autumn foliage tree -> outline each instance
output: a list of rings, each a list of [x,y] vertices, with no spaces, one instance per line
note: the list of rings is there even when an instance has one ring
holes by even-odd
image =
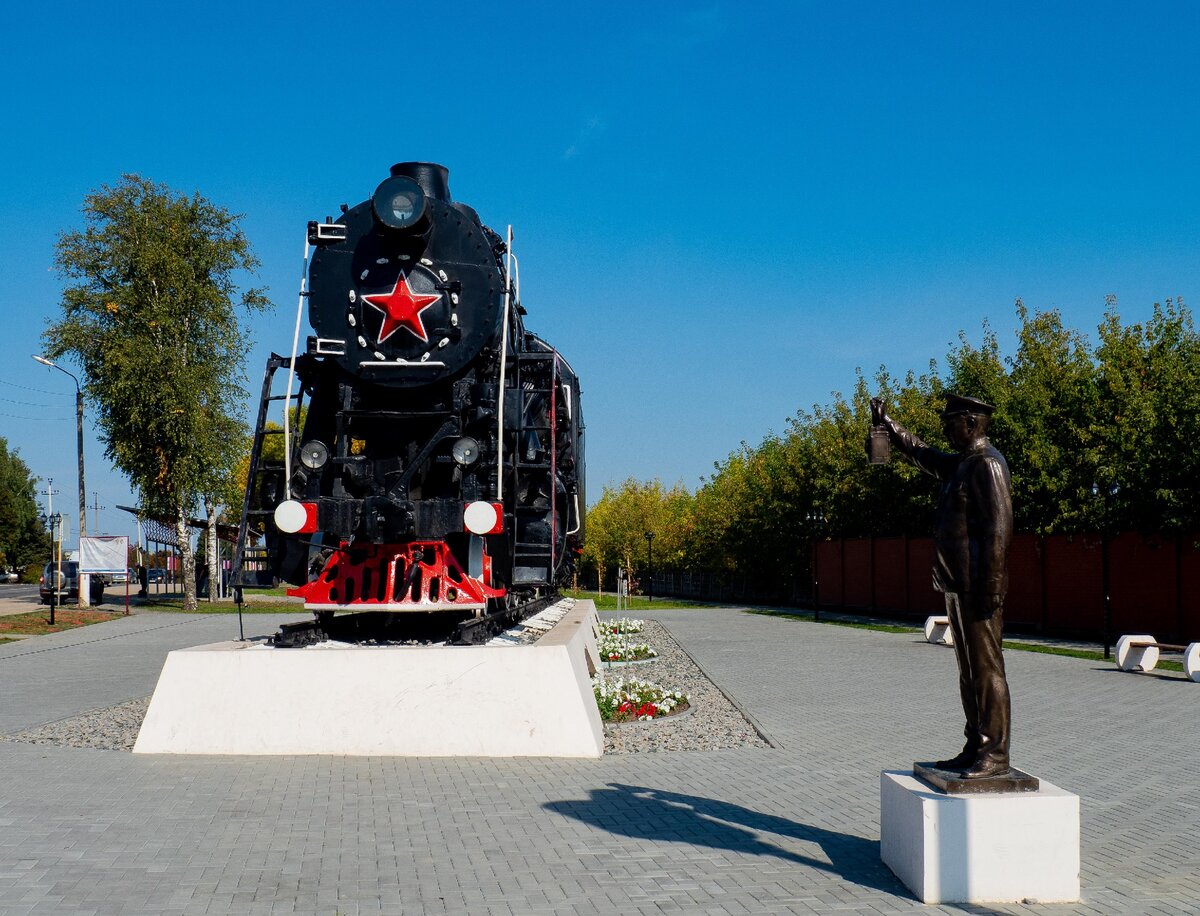
[[[83,371],[87,397],[94,406],[106,454],[139,490],[143,508],[174,518],[182,554],[185,608],[196,605],[194,566],[186,520],[203,496],[222,492],[234,469],[245,433],[238,411],[244,400],[242,362],[250,341],[240,316],[268,307],[259,289],[240,289],[239,280],[258,265],[237,216],[197,194],[188,196],[134,175],[86,196],[83,207],[84,229],[64,232],[58,242],[56,265],[66,283],[59,318],[51,321],[43,336],[49,356],[71,358]]]
[[[602,584],[607,573],[623,567],[633,579],[642,567],[647,553],[646,532],[654,533],[654,563],[674,567],[683,562],[689,532],[691,496],[681,483],[667,489],[659,479],[641,483],[631,478],[617,487],[606,486],[599,500],[589,511],[587,537],[582,558],[584,572],[593,572]]]

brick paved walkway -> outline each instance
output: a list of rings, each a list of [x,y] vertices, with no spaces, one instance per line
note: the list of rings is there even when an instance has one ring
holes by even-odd
[[[1200,745],[1200,687],[1181,678],[1121,674],[1103,663],[1018,652],[1007,653],[1014,698],[1014,755],[1018,765],[1082,796],[1084,905],[1073,906],[924,907],[878,861],[878,773],[959,748],[953,653],[911,637],[719,610],[657,611],[653,614],[780,747],[772,749],[630,755],[593,761],[364,758],[156,758],[0,741],[0,913],[123,913],[585,913],[1022,913],[1171,914],[1200,912]],[[0,647],[0,734],[149,694],[167,649],[237,636],[236,619],[150,613]],[[249,633],[271,632],[279,617],[247,616]]]

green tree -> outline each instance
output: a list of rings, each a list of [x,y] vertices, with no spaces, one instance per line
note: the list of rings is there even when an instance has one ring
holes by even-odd
[[[245,436],[235,407],[244,401],[242,362],[249,343],[237,306],[248,313],[266,308],[269,303],[258,289],[239,290],[240,273],[256,269],[257,261],[235,215],[196,194],[189,197],[134,175],[126,175],[113,186],[105,186],[84,198],[84,230],[64,232],[58,242],[56,265],[67,284],[61,303],[61,316],[43,334],[49,356],[70,356],[83,370],[88,398],[94,403],[106,454],[137,486],[145,509],[168,513],[175,519],[182,552],[185,608],[196,607],[194,566],[186,520],[201,496],[219,493],[235,467],[239,452],[229,444]]]
[[[1095,367],[1087,340],[1079,333],[1064,327],[1058,310],[1030,314],[1019,300],[1016,311],[1020,322],[1017,351],[1010,360],[1009,389],[1002,413],[998,416],[997,445],[1006,456],[1013,479],[1014,523],[1018,530],[1044,534],[1088,528],[1086,509],[1094,456],[1091,429],[1096,407]]]
[[[1166,300],[1165,304],[1155,304],[1151,318],[1144,324],[1122,325],[1113,303],[1100,328],[1100,344],[1097,350],[1097,409],[1093,418],[1090,465],[1098,497],[1092,501],[1097,521],[1115,528],[1131,528],[1146,531],[1175,531],[1193,529],[1200,524],[1200,380],[1200,341],[1190,312],[1181,300]]]
[[[49,536],[40,518],[36,494],[36,483],[28,467],[15,451],[10,451],[6,440],[0,436],[0,569],[11,567],[26,571],[26,578],[36,580],[36,576],[32,571],[39,570],[49,554],[50,546]]]

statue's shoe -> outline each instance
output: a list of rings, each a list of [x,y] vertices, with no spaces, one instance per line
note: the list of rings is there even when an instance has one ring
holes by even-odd
[[[964,771],[963,777],[967,779],[978,779],[1007,776],[1010,772],[1011,768],[1007,759],[1001,759],[983,755]]]
[[[942,770],[962,770],[972,765],[976,760],[978,753],[977,749],[965,748],[955,757],[945,760],[941,760],[934,763],[934,768]]]

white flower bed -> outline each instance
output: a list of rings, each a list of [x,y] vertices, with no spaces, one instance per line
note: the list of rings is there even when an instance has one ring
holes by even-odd
[[[599,638],[598,645],[601,658],[608,662],[620,662],[639,661],[657,657],[658,651],[646,643],[631,642],[622,635],[606,633]]]
[[[688,703],[689,697],[681,691],[667,689],[655,683],[633,679],[620,678],[609,681],[601,671],[591,680],[602,719],[606,721],[624,721],[641,720],[646,721],[668,715],[680,706]]]
[[[643,619],[621,618],[615,621],[607,620],[601,621],[601,626],[608,634],[622,634],[629,635],[639,633],[645,628],[645,622]]]

